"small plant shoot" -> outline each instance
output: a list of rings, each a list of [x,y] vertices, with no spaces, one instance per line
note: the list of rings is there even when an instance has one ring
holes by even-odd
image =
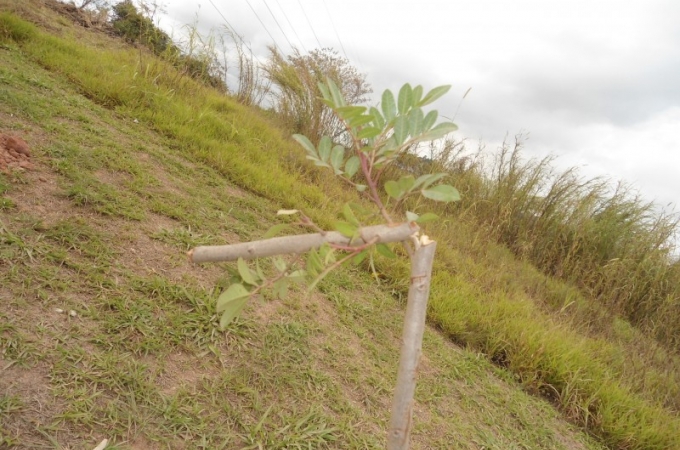
[[[380,108],[347,104],[338,86],[328,78],[319,88],[323,101],[336,115],[345,131],[334,141],[330,136],[322,136],[315,145],[309,137],[299,134],[292,135],[306,152],[306,158],[324,170],[328,170],[354,188],[375,207],[371,216],[362,205],[349,203],[343,205],[332,231],[323,230],[299,209],[281,210],[277,214],[287,218],[288,223],[275,224],[264,236],[264,240],[220,248],[198,247],[190,253],[195,262],[226,260],[236,261],[236,270],[232,271],[234,281],[218,299],[216,311],[220,316],[220,326],[223,330],[240,314],[249,300],[268,289],[275,297],[284,298],[292,284],[305,282],[311,291],[328,273],[345,264],[359,264],[369,258],[371,268],[375,257],[397,258],[397,253],[387,244],[400,241],[411,259],[411,283],[404,327],[404,335],[387,445],[389,450],[408,449],[416,369],[421,350],[432,267],[436,243],[420,232],[419,225],[439,219],[435,213],[407,210],[405,201],[413,196],[439,202],[459,201],[460,195],[454,187],[444,183],[447,173],[432,173],[417,177],[407,174],[395,180],[382,180],[385,170],[403,154],[417,148],[419,144],[439,139],[456,130],[456,125],[448,121],[437,123],[438,112],[422,110],[449,91],[450,86],[440,86],[426,93],[421,86],[404,85],[396,96],[388,89],[382,94]],[[257,260],[253,269],[245,261],[261,256],[274,256],[269,271],[264,271]],[[296,229],[309,229],[313,234],[291,236],[286,233]],[[380,217],[382,224],[365,223],[372,217]]]

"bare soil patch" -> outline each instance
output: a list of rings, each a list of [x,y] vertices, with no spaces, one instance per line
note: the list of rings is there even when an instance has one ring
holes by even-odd
[[[21,137],[0,133],[0,171],[7,173],[13,170],[31,170],[35,168],[31,161],[31,151],[25,140]]]

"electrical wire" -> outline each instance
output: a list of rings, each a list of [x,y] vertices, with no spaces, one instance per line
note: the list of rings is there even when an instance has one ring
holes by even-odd
[[[345,48],[339,35],[336,27],[332,18],[332,16],[325,0],[323,0],[323,3],[330,20],[334,31],[337,38],[339,42],[344,55],[347,60],[349,60],[349,58],[345,50]]]
[[[301,0],[297,0],[298,3],[300,7],[315,38],[318,44],[320,49],[323,48],[322,44],[321,44],[309,19],[300,1]]]
[[[245,0],[248,5],[254,14],[274,43],[274,45],[279,52],[279,53],[283,54],[274,37],[270,32],[263,21],[262,20],[253,7],[249,0]]]
[[[210,4],[214,7],[217,12],[221,17],[229,28],[231,29],[234,34],[242,43],[242,44],[246,46],[252,55],[254,53],[253,52],[249,45],[248,45],[229,22],[212,0],[208,0]]]
[[[273,12],[269,6],[266,0],[263,0],[263,2],[269,11],[276,24],[280,30],[292,50],[294,48],[291,42],[288,38]]]
[[[295,35],[305,53],[307,53],[307,49],[306,49],[302,40],[297,33],[296,29],[295,28],[292,24],[287,15],[284,8],[281,6],[278,0],[274,0],[281,11],[283,13],[284,17]]]

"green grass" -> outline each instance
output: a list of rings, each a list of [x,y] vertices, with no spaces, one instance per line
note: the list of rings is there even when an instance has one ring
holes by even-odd
[[[383,446],[396,367],[407,272],[404,263],[378,262],[385,280],[379,287],[361,270],[346,270],[332,274],[309,299],[297,291],[284,301],[265,298],[252,304],[225,333],[218,330],[214,299],[229,280],[223,266],[189,266],[183,253],[194,245],[231,243],[260,237],[274,222],[277,208],[299,206],[321,225],[331,222],[339,205],[352,196],[329,177],[306,164],[300,151],[258,113],[189,80],[175,77],[170,66],[101,34],[92,33],[57,18],[48,10],[25,4],[16,11],[51,28],[53,35],[10,14],[0,14],[0,113],[8,130],[23,134],[33,149],[39,171],[0,176],[0,268],[0,371],[0,443],[22,448],[88,448],[107,436],[117,448],[374,448]],[[637,448],[676,448],[680,439],[678,358],[635,328],[603,311],[576,287],[545,276],[484,235],[487,230],[469,222],[445,220],[427,231],[440,239],[429,319],[434,327],[426,331],[415,413],[414,448]]]

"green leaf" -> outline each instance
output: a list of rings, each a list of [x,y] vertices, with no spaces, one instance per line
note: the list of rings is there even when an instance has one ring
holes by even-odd
[[[341,169],[343,162],[344,158],[345,148],[341,145],[337,145],[333,147],[330,159],[331,164],[336,173],[342,173],[340,169]]]
[[[346,161],[345,166],[345,174],[348,178],[352,178],[357,172],[360,166],[360,161],[359,157],[355,155],[351,157]]]
[[[329,91],[327,86],[324,83],[320,82],[317,85],[321,93],[324,100],[331,101],[332,99]]]
[[[331,79],[327,77],[327,83],[329,90],[331,96],[336,108],[338,107],[342,107],[346,105],[344,98],[340,90],[335,82]]]
[[[291,281],[296,282],[304,282],[306,279],[307,275],[307,271],[303,270],[304,269],[299,269],[289,274],[286,278]]]
[[[243,258],[239,258],[237,262],[237,266],[239,274],[244,282],[248,284],[253,286],[257,286],[257,282],[251,271]]]
[[[422,85],[417,85],[417,86],[413,88],[413,105],[418,105],[422,98],[423,93],[423,89]]]
[[[358,184],[354,186],[356,188],[358,192],[363,192],[365,191],[367,187],[366,185]]]
[[[240,299],[247,298],[251,295],[249,292],[241,283],[237,283],[229,286],[229,288],[219,296],[216,306],[216,311],[219,313],[223,312],[228,305],[233,302]]]
[[[377,250],[379,254],[388,258],[392,259],[396,258],[396,256],[392,251],[386,244],[382,243],[378,243],[376,246],[376,250]]]
[[[421,192],[423,196],[427,198],[432,200],[445,202],[458,201],[460,200],[460,195],[458,191],[453,187],[449,185],[439,185],[432,188],[427,189],[423,189]]]
[[[355,255],[352,259],[352,263],[356,265],[360,264],[365,259],[368,254],[368,249],[366,249]]]
[[[329,168],[331,168],[332,167],[328,164],[319,160],[315,160],[314,163],[317,166]]]
[[[317,156],[317,151],[313,144],[312,143],[306,136],[299,134],[294,134],[292,137],[306,150],[309,155],[313,156]]]
[[[449,133],[457,130],[458,126],[451,122],[444,122],[437,125],[429,131],[424,133],[418,137],[418,141],[429,141],[438,139],[444,136]]]
[[[360,223],[353,212],[349,203],[345,203],[343,207],[343,215],[347,222],[358,227],[360,226]]]
[[[220,328],[223,330],[238,316],[243,309],[247,303],[248,297],[233,300],[226,305],[221,317],[220,322]]]
[[[351,128],[356,128],[370,123],[373,122],[373,117],[370,115],[360,115],[347,120],[348,124]]]
[[[439,219],[439,215],[429,212],[422,215],[415,221],[416,223],[421,224],[437,220]]]
[[[288,289],[290,281],[289,279],[284,277],[276,281],[273,286],[274,295],[280,299],[285,299]]]
[[[396,104],[394,96],[389,89],[383,92],[381,104],[381,108],[386,122],[392,121],[396,115]]]
[[[409,132],[408,117],[406,116],[397,116],[394,122],[394,133],[393,137],[397,145],[402,145],[408,136]]]
[[[397,200],[398,200],[402,197],[404,193],[397,182],[393,180],[388,180],[385,184],[385,190],[389,196]]]
[[[306,263],[306,272],[315,276],[322,271],[324,267],[321,259],[317,251],[314,249],[309,251]]]
[[[382,128],[372,127],[365,127],[360,130],[357,134],[357,138],[360,139],[371,139],[377,137],[382,132]]]
[[[414,184],[413,189],[426,188],[447,175],[446,173],[436,173],[434,174],[427,174],[419,176],[416,180]]]
[[[289,228],[291,227],[287,224],[283,223],[282,224],[278,224],[273,226],[264,234],[263,239],[267,239],[275,236],[279,234],[284,230]]]
[[[330,137],[324,135],[319,142],[318,150],[321,161],[327,163],[329,160],[331,152],[332,144]]]
[[[413,90],[410,84],[406,83],[402,87],[399,92],[398,97],[398,113],[404,115],[413,105]]]
[[[422,130],[425,131],[429,131],[434,125],[436,121],[438,116],[438,112],[435,110],[433,110],[429,112],[425,116],[423,120],[423,126]]]
[[[362,115],[366,110],[368,108],[361,106],[342,106],[344,107],[335,108],[335,110],[340,117],[346,120]]]
[[[373,117],[374,119],[374,123],[375,127],[381,130],[385,127],[385,123],[386,123],[385,119],[378,109],[374,107],[369,108],[369,112]]]
[[[416,136],[422,133],[425,129],[423,125],[424,121],[424,117],[422,109],[418,108],[415,108],[410,111],[408,115],[409,121],[409,132],[411,136]]]
[[[275,257],[273,260],[275,268],[280,272],[284,272],[287,268],[287,265],[284,260],[280,257]]]
[[[324,266],[335,262],[335,250],[327,243],[323,243],[319,248],[319,255],[323,262]]]
[[[444,95],[450,90],[451,86],[449,85],[445,85],[443,86],[435,87],[425,95],[425,97],[419,102],[418,106],[424,106],[433,102],[439,98]]]
[[[339,232],[344,236],[349,238],[353,238],[358,230],[358,226],[352,224],[348,222],[340,221],[335,221],[334,226],[335,230]]]
[[[256,268],[256,272],[260,280],[265,280],[266,278],[265,274],[264,273],[259,264],[259,260],[257,259],[255,260]]]
[[[409,175],[402,177],[397,181],[400,191],[404,193],[407,193],[411,191],[415,183],[415,179],[412,175]]]
[[[335,251],[335,250],[329,247],[329,251],[324,257],[324,264],[327,265],[332,264],[336,262]]]
[[[415,222],[418,220],[419,216],[419,215],[410,211],[407,211],[406,213],[406,217],[408,222]]]

